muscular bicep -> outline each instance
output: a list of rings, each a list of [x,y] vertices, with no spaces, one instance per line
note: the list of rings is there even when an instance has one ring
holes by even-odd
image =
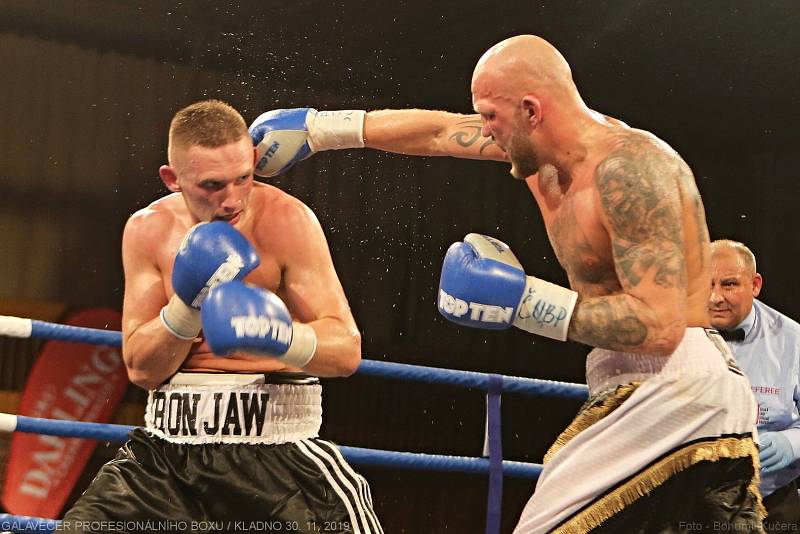
[[[162,275],[156,264],[154,245],[157,241],[150,236],[140,220],[131,219],[126,226],[123,234],[122,247],[122,255],[125,280],[125,289],[123,307],[123,335],[126,340],[140,326],[156,317],[167,301]]]
[[[685,306],[687,277],[681,203],[676,173],[678,168],[675,158],[653,147],[649,141],[633,141],[620,147],[597,167],[597,189],[606,227],[610,237],[616,273],[624,292],[642,301],[659,314],[669,315],[682,312]]]
[[[342,287],[333,264],[326,239],[317,219],[311,211],[304,207],[301,213],[292,214],[294,221],[290,226],[292,238],[285,241],[289,244],[286,251],[283,283],[286,303],[296,320],[307,323],[326,318],[338,320],[348,328],[357,329]]]
[[[402,154],[430,156],[449,156],[473,159],[482,159],[503,161],[507,159],[505,152],[499,149],[492,139],[481,136],[481,120],[479,115],[465,115],[439,111],[412,109],[414,110],[383,110],[369,112],[365,120],[365,143],[368,147]]]

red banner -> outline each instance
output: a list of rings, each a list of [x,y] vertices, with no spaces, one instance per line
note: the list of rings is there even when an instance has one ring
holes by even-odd
[[[113,347],[58,341],[47,341],[36,361],[28,378],[18,410],[19,415],[54,419],[99,422],[108,422],[119,404],[129,383],[120,350]],[[5,486],[2,497],[4,506],[10,513],[48,518],[57,518],[96,446],[95,440],[38,435],[17,432],[12,437]],[[70,316],[65,324],[102,329],[121,330],[121,316],[117,311],[106,309],[89,309]]]

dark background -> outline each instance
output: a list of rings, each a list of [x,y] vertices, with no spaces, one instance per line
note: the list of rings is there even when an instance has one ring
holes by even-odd
[[[156,172],[166,160],[166,134],[170,118],[178,108],[204,97],[222,98],[238,108],[248,122],[268,108],[310,106],[322,109],[414,107],[470,112],[469,82],[475,61],[491,44],[517,33],[538,33],[558,47],[570,63],[579,88],[590,107],[657,134],[678,150],[692,167],[705,202],[712,237],[745,241],[756,253],[765,282],[762,300],[793,317],[800,317],[794,265],[800,248],[797,171],[800,109],[800,5],[793,1],[568,1],[481,3],[474,2],[262,1],[165,3],[157,0],[5,1],[0,1],[0,248],[3,260],[0,297],[63,301],[74,307],[121,306],[122,290],[119,238],[128,215],[165,193]],[[440,261],[449,244],[476,230],[507,241],[530,273],[565,284],[525,184],[510,179],[507,164],[398,156],[365,150],[321,153],[273,181],[314,208],[328,237],[334,261],[360,327],[365,358],[581,382],[586,347],[536,338],[517,330],[492,332],[462,329],[441,319],[434,306]],[[326,383],[325,435],[344,444],[407,451],[480,455],[485,404],[480,392],[358,377]],[[480,476],[432,475],[366,469],[387,532],[480,532],[482,528],[486,481]],[[574,401],[508,395],[504,399],[504,443],[506,458],[536,462],[578,408]],[[504,529],[510,530],[532,488],[531,482],[507,482]]]

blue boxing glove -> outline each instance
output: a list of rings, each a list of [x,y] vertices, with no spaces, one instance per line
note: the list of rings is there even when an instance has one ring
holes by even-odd
[[[195,339],[201,328],[200,308],[210,289],[216,284],[232,280],[241,280],[261,263],[254,248],[240,232],[227,223],[216,221],[196,224],[188,231],[181,244],[174,260],[172,275],[172,285],[175,294],[161,311],[160,316],[163,324],[173,335],[181,339]]]
[[[363,129],[365,110],[318,111],[312,108],[297,108],[273,110],[262,114],[252,123],[249,129],[257,154],[255,174],[264,177],[271,177],[285,172],[297,162],[305,159],[315,152],[326,150],[364,147]]]
[[[233,281],[217,285],[211,289],[201,311],[203,328],[206,340],[214,353],[223,356],[236,351],[242,351],[274,357],[293,367],[302,368],[313,358],[316,348],[316,334],[311,326],[293,321],[283,301],[270,291],[237,281]]]
[[[446,318],[461,325],[487,329],[506,329],[513,325],[526,331],[559,340],[566,340],[569,322],[577,300],[577,292],[531,276],[527,276],[518,260],[506,244],[491,237],[474,233],[466,236],[463,242],[454,243],[447,251],[441,273],[438,300],[439,311]]]
[[[759,456],[762,474],[769,474],[783,469],[793,463],[797,458],[794,452],[790,441],[780,432],[764,431],[766,432],[759,432]]]

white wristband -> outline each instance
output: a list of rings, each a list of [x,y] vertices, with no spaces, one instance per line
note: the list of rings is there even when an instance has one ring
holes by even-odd
[[[314,329],[309,325],[297,322],[292,322],[292,329],[293,333],[291,343],[289,348],[285,354],[279,357],[281,361],[293,367],[302,368],[306,366],[314,356],[317,343],[317,339]]]
[[[364,148],[363,130],[366,112],[361,110],[317,111],[310,109],[305,122],[308,131],[308,144],[313,152],[336,149],[359,148]]]
[[[202,327],[202,323],[200,311],[185,304],[177,295],[173,295],[167,305],[163,307],[160,313],[160,318],[162,323],[169,332],[176,337],[183,340],[192,340],[197,337]]]
[[[577,301],[578,293],[571,290],[532,276],[527,276],[525,289],[519,303],[513,325],[521,329],[539,335],[562,341],[567,339],[569,323]]]

